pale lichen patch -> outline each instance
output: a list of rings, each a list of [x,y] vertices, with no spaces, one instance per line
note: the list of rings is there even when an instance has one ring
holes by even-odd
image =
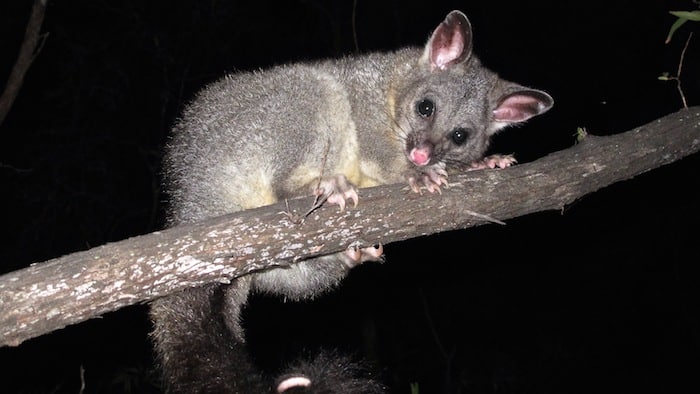
[[[216,238],[225,237],[233,235],[234,231],[233,230],[229,228],[224,228],[226,229],[221,229],[213,230],[204,235],[206,236],[204,237],[212,238]]]
[[[97,283],[94,281],[90,281],[74,288],[72,292],[72,293],[78,301],[79,300],[87,297],[91,295],[96,290],[92,287]]]
[[[586,171],[581,175],[584,177],[597,173],[604,170],[607,166],[603,164],[593,162],[586,165]]]
[[[60,310],[57,308],[53,308],[47,312],[46,317],[47,319],[51,319],[62,314]]]
[[[30,291],[34,293],[41,297],[49,297],[61,291],[68,289],[68,285],[63,282],[57,283],[50,283],[44,288],[41,290],[37,284],[33,284],[30,288]]]

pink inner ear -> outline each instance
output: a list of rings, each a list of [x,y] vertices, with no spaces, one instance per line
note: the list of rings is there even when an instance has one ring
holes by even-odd
[[[464,44],[460,32],[454,30],[451,39],[442,41],[441,39],[437,46],[438,47],[433,58],[433,67],[441,70],[445,70],[449,64],[453,62],[461,56],[464,49]]]
[[[525,94],[516,94],[509,96],[493,111],[496,121],[517,122],[524,121],[542,112],[542,103],[535,97]]]
[[[516,119],[518,116],[518,112],[511,108],[506,108],[500,107],[493,111],[493,112],[495,116],[495,119],[499,121],[515,121],[512,119]]]

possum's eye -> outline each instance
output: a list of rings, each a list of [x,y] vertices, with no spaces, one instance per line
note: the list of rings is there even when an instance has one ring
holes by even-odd
[[[463,145],[466,141],[469,135],[468,129],[460,128],[459,129],[455,129],[452,133],[451,138],[453,142],[457,145]]]
[[[434,112],[435,107],[434,102],[428,99],[423,99],[416,104],[416,110],[420,116],[424,117],[428,117],[432,115]]]

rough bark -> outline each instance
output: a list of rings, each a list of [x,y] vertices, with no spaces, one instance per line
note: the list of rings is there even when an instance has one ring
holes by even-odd
[[[395,242],[424,235],[501,221],[535,212],[561,209],[579,198],[616,182],[622,181],[697,152],[700,147],[700,107],[691,107],[627,132],[605,137],[588,136],[581,142],[568,149],[553,153],[536,161],[502,170],[475,171],[451,175],[449,188],[444,188],[442,194],[414,194],[405,183],[360,189],[360,205],[338,212],[337,206],[324,206],[307,216],[303,222],[294,224],[284,212],[304,213],[312,203],[310,196],[268,206],[211,219],[197,224],[173,228],[105,245],[33,265],[0,277],[0,345],[17,345],[26,340],[135,303],[145,302],[187,287],[214,281],[226,282],[240,275],[267,267],[288,264],[315,255],[335,252],[357,243],[364,245]]]

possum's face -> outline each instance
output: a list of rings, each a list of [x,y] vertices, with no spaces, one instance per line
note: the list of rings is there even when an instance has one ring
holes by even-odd
[[[453,11],[437,26],[412,71],[398,96],[395,120],[399,135],[404,144],[404,151],[410,163],[418,167],[465,165],[483,158],[493,134],[507,125],[518,123],[547,111],[552,105],[552,98],[544,92],[525,88],[519,85],[500,79],[497,75],[481,65],[480,61],[472,53],[472,35],[471,26],[465,15],[458,11]]]
[[[413,88],[407,90],[400,103],[396,121],[407,159],[414,165],[418,167],[443,164],[449,167],[468,165],[483,158],[493,135],[505,127],[523,122],[550,109],[553,103],[552,99],[547,93],[529,88],[501,79],[494,73],[479,65],[476,60],[472,59],[471,66],[462,73],[449,73],[433,74],[414,84]]]
[[[488,147],[490,138],[492,134],[489,129],[491,124],[489,103],[487,97],[488,87],[475,85],[462,77],[447,75],[430,75],[409,89],[401,101],[397,113],[397,126],[404,145],[404,152],[408,160],[414,165],[419,167],[444,163],[448,166],[470,163],[483,157]]]

